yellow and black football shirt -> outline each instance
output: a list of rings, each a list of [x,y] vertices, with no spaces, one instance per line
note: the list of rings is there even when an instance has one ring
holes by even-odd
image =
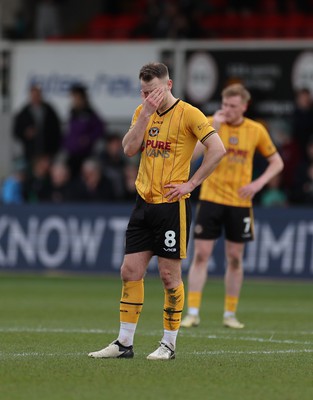
[[[199,199],[226,205],[241,207],[251,207],[253,202],[249,199],[242,199],[238,193],[239,188],[250,183],[252,179],[253,165],[253,160],[256,149],[266,158],[274,154],[277,150],[271,139],[269,134],[263,125],[246,117],[240,126],[232,126],[222,123],[218,133],[226,149],[226,154],[211,175],[202,182]],[[209,124],[213,122],[213,117],[208,117]]]
[[[200,110],[181,100],[177,100],[174,105],[162,113],[156,112],[151,116],[145,132],[142,146],[140,163],[136,183],[136,187],[139,194],[146,202],[155,204],[168,202],[165,195],[169,189],[163,187],[167,184],[180,184],[185,182],[189,179],[190,165],[190,161],[196,144],[198,140],[202,142],[216,131],[209,123],[206,117]],[[135,111],[132,121],[132,125],[134,125],[142,108],[141,104]],[[190,197],[189,193],[182,198]]]

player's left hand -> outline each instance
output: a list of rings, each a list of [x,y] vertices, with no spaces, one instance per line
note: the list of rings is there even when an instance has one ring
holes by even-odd
[[[173,199],[179,199],[186,194],[190,193],[194,188],[193,188],[191,183],[189,182],[185,182],[187,183],[179,184],[168,184],[163,187],[170,189],[165,195],[165,196],[170,203]]]
[[[238,193],[241,198],[246,199],[253,199],[253,198],[257,192],[258,192],[262,189],[263,185],[262,185],[256,181],[254,181],[249,184],[242,187],[238,190]]]

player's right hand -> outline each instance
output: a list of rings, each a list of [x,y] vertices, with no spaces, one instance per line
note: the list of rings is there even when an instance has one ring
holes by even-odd
[[[165,88],[163,87],[159,87],[155,89],[145,98],[144,97],[143,106],[143,111],[148,115],[152,115],[159,107],[163,101],[165,93]]]
[[[213,117],[213,121],[215,121],[220,124],[226,122],[225,112],[224,111],[220,109],[221,110],[217,110],[214,114]]]
[[[217,110],[214,114],[213,117],[212,125],[216,131],[219,131],[220,127],[221,124],[226,122],[226,119],[224,111],[220,109],[221,110]]]

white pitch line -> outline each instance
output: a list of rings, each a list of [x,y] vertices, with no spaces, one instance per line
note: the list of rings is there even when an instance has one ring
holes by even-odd
[[[208,338],[210,339],[223,340],[244,341],[250,341],[264,343],[288,344],[296,344],[309,345],[313,345],[313,342],[307,341],[292,340],[288,339],[286,340],[282,340],[270,338],[269,339],[253,337],[244,337],[226,336],[220,335],[222,336],[213,335],[209,335]]]
[[[283,355],[294,354],[300,354],[304,353],[306,354],[313,353],[313,349],[304,349],[300,350],[292,349],[286,350],[246,350],[248,351],[228,350],[205,351],[197,352],[198,351],[190,352],[181,352],[182,357],[187,356],[209,356],[240,355],[268,355],[279,354]],[[10,353],[0,352],[0,359],[10,358],[33,357],[78,357],[82,356],[87,357],[88,352],[66,353],[48,353],[32,352],[14,353]],[[135,355],[144,356],[146,354],[140,352]]]
[[[21,333],[25,332],[32,333],[70,333],[103,334],[110,334],[118,332],[118,328],[114,329],[109,329],[73,328],[56,328],[36,327],[38,328],[30,327],[0,327],[0,333]],[[285,331],[261,330],[244,330],[246,329],[240,331],[240,334],[244,334],[248,335],[252,334],[269,335],[275,335],[279,334],[286,335],[313,335],[313,331],[288,331],[288,333]],[[205,335],[208,330],[205,330],[200,328],[189,330],[182,329],[180,329],[180,334],[184,335],[193,336],[197,337]],[[210,329],[221,334],[225,333],[225,329],[216,330],[216,329]],[[149,334],[153,335],[159,333],[161,330],[157,331],[151,331],[145,334]],[[239,332],[232,331],[234,334]]]
[[[287,334],[286,331],[280,330],[282,331],[272,330],[250,330],[244,329],[239,332],[242,334]],[[313,335],[313,331],[301,331],[291,330],[293,331],[288,331],[288,335]],[[225,333],[225,329],[228,329],[226,328],[222,329],[215,330],[215,332],[221,333]]]
[[[202,332],[180,330],[180,333],[183,337],[200,338],[206,337],[211,340],[221,340],[244,341],[249,341],[263,343],[267,343],[301,345],[313,345],[313,341],[305,341],[286,339],[273,339],[273,336],[278,332],[270,332],[271,338],[242,336],[239,337],[234,335],[233,336],[219,335],[212,335],[206,336],[206,332],[202,331]],[[36,328],[18,327],[4,328],[0,328],[0,333],[45,333],[78,334],[109,334],[116,335],[119,330],[89,329],[78,329],[50,328],[40,327]],[[161,334],[162,330],[145,332],[138,330],[138,335],[145,336],[156,336]],[[264,336],[267,332],[259,331],[253,331],[253,333],[258,333]],[[242,334],[248,334],[248,332],[239,332]]]
[[[219,355],[236,354],[234,355],[259,354],[269,355],[276,354],[284,354],[313,353],[313,349],[305,349],[299,350],[293,349],[290,349],[286,350],[257,350],[241,351],[231,350],[227,351],[223,350],[198,352],[189,353],[191,354],[200,355]]]
[[[48,353],[32,352],[12,353],[10,353],[0,352],[0,358],[3,357],[7,358],[12,357],[54,357],[63,356],[65,357],[86,355],[89,354],[84,352],[74,353]]]
[[[119,330],[115,330],[91,329],[85,329],[73,328],[75,329],[69,328],[70,329],[62,328],[46,328],[40,327],[36,328],[18,327],[9,327],[7,328],[0,328],[0,333],[68,333],[73,334],[71,333],[94,334],[114,334]]]

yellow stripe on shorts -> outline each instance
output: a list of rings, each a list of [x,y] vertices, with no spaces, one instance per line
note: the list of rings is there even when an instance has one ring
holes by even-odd
[[[186,210],[186,202],[184,199],[179,201],[180,222],[180,258],[186,258],[187,256],[187,231]]]

